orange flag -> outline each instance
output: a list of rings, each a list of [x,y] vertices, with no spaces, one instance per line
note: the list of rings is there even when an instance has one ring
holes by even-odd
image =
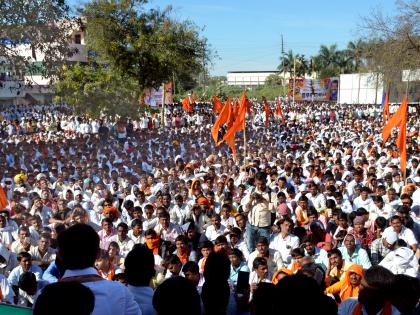
[[[225,141],[230,147],[232,151],[235,160],[236,157],[235,142],[235,136],[236,132],[243,130],[245,127],[245,122],[247,107],[246,93],[244,89],[242,96],[241,97],[239,112],[237,117],[233,125],[228,129],[221,142]]]
[[[233,112],[233,116],[236,120],[237,114],[238,116],[240,106],[239,103],[238,98],[236,98],[234,103]]]
[[[247,98],[246,103],[246,112],[249,114],[251,114],[251,107],[252,105],[251,100],[250,102]]]
[[[231,102],[230,104],[230,98],[228,98],[229,103],[228,101],[226,104],[227,106],[228,104],[228,121],[227,119],[228,128],[232,128],[231,127],[233,124],[235,118],[232,107]]]
[[[278,117],[281,116],[282,122],[284,124],[285,124],[285,120],[284,116],[282,112],[280,100],[278,98],[277,102],[276,113],[277,119],[278,121]]]
[[[405,106],[405,110],[401,113],[402,115],[401,122],[399,126],[399,133],[397,141],[397,145],[399,149],[400,155],[400,161],[401,171],[403,175],[403,179],[405,180],[406,160],[406,132],[407,112],[407,106]]]
[[[217,96],[214,96],[213,99],[213,111],[216,113],[220,113],[223,108],[223,105]]]
[[[383,113],[383,117],[385,121],[386,118],[387,122],[390,118],[389,100],[388,94],[386,94],[385,99]]]
[[[229,113],[230,113],[229,108],[231,107],[230,104],[230,97],[228,97],[228,98],[225,105],[222,109],[220,113],[211,130],[211,133],[213,138],[217,145],[219,144],[218,141],[218,135],[220,127],[228,121]]]
[[[184,98],[182,102],[182,106],[185,111],[192,112],[192,106],[191,106],[189,97],[185,97],[187,98]]]
[[[8,203],[7,198],[2,186],[0,184],[0,211],[4,209],[8,206]]]
[[[271,113],[269,105],[267,101],[266,97],[263,96],[262,98],[264,106],[265,115],[266,119],[265,122],[265,126],[268,127],[269,125],[269,120]]]
[[[389,119],[387,123],[384,127],[382,133],[383,144],[384,143],[386,143],[391,133],[392,129],[400,126],[401,125],[404,114],[405,113],[407,112],[407,98],[405,95],[400,106],[395,114]]]

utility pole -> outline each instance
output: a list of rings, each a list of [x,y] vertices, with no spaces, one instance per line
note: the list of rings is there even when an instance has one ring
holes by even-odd
[[[282,69],[282,83],[284,79],[284,49],[283,34],[281,34],[281,53]]]

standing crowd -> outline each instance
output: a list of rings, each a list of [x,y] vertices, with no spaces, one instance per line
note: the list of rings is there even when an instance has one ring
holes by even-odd
[[[272,116],[267,124],[263,106],[254,101],[246,123],[246,144],[238,135],[236,161],[227,145],[215,146],[210,131],[216,118],[210,104],[197,104],[193,113],[185,113],[179,105],[166,106],[162,125],[159,116],[146,114],[128,119],[117,117],[92,118],[72,115],[67,106],[13,106],[0,108],[0,177],[4,197],[0,199],[0,302],[33,308],[34,314],[229,314],[419,314],[420,169],[419,164],[420,138],[418,109],[410,106],[407,124],[407,168],[401,172],[395,131],[386,143],[382,143],[383,114],[380,106],[306,102],[293,105],[284,101],[282,107],[285,123]],[[222,127],[219,133],[220,139],[227,128]]]

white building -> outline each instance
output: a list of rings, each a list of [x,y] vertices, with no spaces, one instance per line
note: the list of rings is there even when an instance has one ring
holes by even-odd
[[[50,102],[52,97],[52,90],[50,86],[50,80],[46,78],[42,77],[41,73],[34,72],[30,74],[27,73],[23,74],[11,69],[4,59],[0,61],[0,104],[29,104],[38,102],[43,103]],[[70,44],[70,48],[76,48],[76,53],[67,59],[72,62],[87,62],[87,52],[85,48],[85,33],[78,26],[73,28],[72,32],[69,37]],[[16,47],[16,49],[20,55],[29,59],[33,65],[41,65],[44,58],[44,54],[38,51],[33,52],[29,45],[25,44],[21,44]]]
[[[267,77],[273,74],[279,74],[279,71],[232,71],[227,73],[227,85],[236,86],[256,86],[264,84]]]

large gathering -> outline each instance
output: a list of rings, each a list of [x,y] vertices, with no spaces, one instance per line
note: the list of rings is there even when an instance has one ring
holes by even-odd
[[[0,315],[420,315],[420,0],[321,1],[125,0],[0,0]]]
[[[59,310],[69,295],[77,300],[71,312],[87,314],[167,314],[172,311],[188,314],[279,314],[281,310],[304,314],[317,306],[325,314],[354,314],[358,307],[381,314],[417,314],[419,285],[420,177],[418,135],[419,125],[417,109],[409,106],[407,128],[407,162],[405,172],[401,172],[395,141],[397,136],[395,128],[386,144],[382,143],[383,108],[378,106],[313,103],[293,104],[283,101],[284,124],[273,116],[267,129],[263,105],[252,101],[245,128],[248,140],[245,147],[239,138],[235,160],[228,145],[217,146],[211,138],[211,129],[217,117],[211,104],[197,104],[191,114],[177,104],[166,106],[163,126],[159,125],[161,117],[145,114],[127,121],[117,117],[92,118],[71,115],[64,105],[8,106],[1,109],[1,153],[3,201],[0,217],[1,302],[36,308],[33,314],[51,314],[42,308]],[[96,297],[93,303],[83,291],[85,285]]]

